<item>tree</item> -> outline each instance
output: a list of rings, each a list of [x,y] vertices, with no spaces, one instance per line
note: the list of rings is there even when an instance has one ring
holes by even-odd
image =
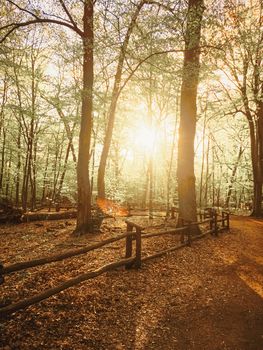
[[[119,57],[115,75],[110,104],[108,112],[108,119],[104,142],[98,171],[98,198],[105,198],[105,173],[107,160],[111,144],[116,112],[117,104],[121,91],[123,87],[121,83],[123,71],[123,67],[127,53],[127,50],[130,38],[138,16],[143,6],[146,2],[146,0],[141,0],[137,6],[131,18],[130,22],[128,26],[127,31],[120,49]]]
[[[59,16],[48,15],[41,9],[41,5],[33,7],[28,1],[28,6],[22,7],[14,1],[6,0],[6,5],[18,9],[20,13],[26,16],[25,20],[22,19],[18,20],[15,18],[14,22],[8,23],[0,28],[0,30],[3,34],[0,41],[2,42],[8,38],[15,30],[36,24],[43,24],[47,23],[54,24],[71,29],[81,38],[83,51],[83,79],[82,102],[81,121],[79,139],[79,147],[77,171],[78,195],[78,210],[76,232],[80,232],[91,231],[93,226],[92,222],[91,203],[90,178],[89,173],[90,147],[91,142],[93,97],[93,82],[94,78],[93,69],[93,44],[94,40],[93,27],[93,11],[94,5],[93,0],[83,0],[83,27],[81,30],[71,12],[63,0],[59,0],[58,4],[66,18]]]
[[[255,1],[249,5],[241,4],[238,5],[231,0],[226,2],[225,7],[225,16],[227,16],[227,24],[223,29],[224,46],[225,50],[221,58],[224,66],[220,68],[227,78],[226,80],[233,82],[234,88],[231,92],[223,83],[224,92],[232,102],[235,113],[240,113],[244,115],[247,120],[250,134],[251,156],[253,179],[253,203],[252,216],[262,216],[263,160],[263,74],[262,63],[263,43],[262,22],[262,18],[263,6],[262,1]]]
[[[163,9],[164,13],[169,12],[170,17],[177,19],[175,15],[176,11],[171,8],[167,5],[157,2],[159,1],[145,0],[141,0],[135,5],[135,9],[132,14],[127,26],[123,41],[121,43],[117,60],[117,65],[114,74],[114,80],[109,107],[107,113],[107,124],[103,146],[99,164],[97,184],[98,188],[98,197],[105,198],[105,172],[112,139],[118,101],[121,93],[127,83],[133,76],[140,66],[144,63],[150,61],[153,56],[157,56],[169,53],[170,52],[178,52],[182,50],[172,50],[169,45],[170,41],[167,37],[165,42],[166,46],[162,51],[158,50],[154,51],[151,47],[145,58],[140,58],[136,51],[136,44],[139,45],[135,40],[134,51],[136,53],[132,52],[133,47],[129,48],[131,37],[135,28],[138,29],[138,18],[145,5],[152,5],[157,8],[157,17],[161,8]],[[144,25],[147,29],[143,36],[143,43],[139,50],[142,51],[148,44],[147,38],[153,29],[152,27],[147,28],[146,21],[144,18]],[[119,17],[115,25],[118,29],[118,38],[123,36],[120,29]],[[159,39],[160,44],[164,42],[162,38],[163,32]],[[129,72],[127,76],[127,73],[123,80],[124,71]],[[151,23],[154,15],[150,15],[150,21]],[[134,61],[140,61],[135,66],[134,65]],[[158,22],[158,26],[160,21],[158,17],[157,24]],[[131,57],[131,62],[129,62],[129,57]]]
[[[200,39],[201,33],[202,17],[204,9],[204,5],[202,0],[189,0],[188,7],[187,20],[185,38],[185,48],[181,90],[180,113],[179,138],[178,147],[178,168],[177,172],[178,180],[179,218],[188,221],[197,221],[196,204],[195,180],[194,167],[194,142],[196,127],[196,117],[197,109],[196,105],[197,93],[197,88],[199,79]],[[198,231],[197,226],[194,230]]]

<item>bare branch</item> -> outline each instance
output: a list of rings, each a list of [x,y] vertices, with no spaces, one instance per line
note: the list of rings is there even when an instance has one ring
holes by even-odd
[[[6,40],[6,39],[12,32],[21,27],[23,27],[34,24],[42,23],[48,23],[60,25],[68,28],[76,32],[79,36],[83,37],[83,30],[79,29],[76,23],[67,8],[63,1],[64,0],[59,0],[64,10],[68,17],[69,17],[70,21],[68,21],[65,19],[42,18],[37,15],[33,12],[28,10],[27,9],[22,7],[12,0],[7,0],[8,2],[17,8],[21,11],[26,13],[35,18],[24,22],[13,23],[0,27],[0,31],[10,28],[4,36],[0,39],[0,43],[1,43]],[[50,15],[50,16],[60,18],[54,15]]]
[[[4,42],[9,35],[18,28],[28,26],[34,24],[48,23],[60,25],[71,29],[71,30],[75,31],[78,35],[82,37],[83,36],[83,32],[78,28],[77,28],[66,22],[57,20],[51,19],[38,18],[38,19],[28,21],[19,23],[13,23],[8,25],[1,28],[0,27],[0,31],[9,27],[13,27],[0,39],[0,43]]]
[[[78,29],[78,27],[71,14],[70,13],[63,0],[59,0],[60,3],[63,9],[67,15],[70,21],[74,27],[74,28]]]
[[[29,14],[35,18],[35,19],[39,19],[39,17],[34,13],[24,8],[23,8],[17,4],[13,1],[11,0],[7,0],[7,1],[16,7],[20,10]]]
[[[168,50],[156,52],[152,53],[140,61],[132,71],[123,84],[120,88],[119,93],[121,92],[138,69],[142,64],[146,62],[152,57],[158,55],[170,53],[175,53],[184,52],[187,50],[181,49],[170,49],[172,50]],[[199,49],[205,48],[207,47],[220,49],[222,48],[210,46],[209,45],[207,46],[199,47]]]

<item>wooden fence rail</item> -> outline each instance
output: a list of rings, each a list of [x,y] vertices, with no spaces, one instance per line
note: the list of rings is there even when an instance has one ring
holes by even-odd
[[[59,293],[64,290],[76,285],[84,281],[91,279],[100,275],[104,273],[125,265],[130,264],[136,259],[130,257],[129,259],[125,259],[105,265],[93,271],[88,271],[87,273],[81,274],[74,278],[70,279],[65,282],[60,284],[56,287],[45,290],[45,291],[34,296],[17,302],[4,307],[0,308],[0,317],[3,317],[9,314],[11,314],[19,310],[24,309],[30,306]]]
[[[26,269],[59,261],[73,257],[73,256],[82,255],[86,253],[100,248],[106,245],[113,243],[129,236],[133,236],[134,232],[127,232],[117,237],[110,238],[105,240],[101,242],[96,243],[89,246],[77,249],[67,251],[63,253],[46,257],[44,257],[28,261],[13,264],[5,266],[0,267],[0,275],[11,274],[9,273],[20,271]]]
[[[0,263],[0,284],[4,282],[3,276],[11,273],[65,259],[90,252],[122,239],[126,239],[126,247],[125,258],[118,261],[103,266],[95,270],[86,272],[68,280],[67,281],[34,296],[0,308],[0,317],[4,317],[17,311],[26,308],[62,291],[78,284],[82,282],[96,277],[104,273],[123,266],[127,269],[133,267],[140,268],[142,263],[150,259],[156,258],[168,253],[174,251],[191,244],[192,241],[199,239],[209,234],[213,234],[217,236],[219,231],[229,229],[229,213],[224,211],[220,217],[215,211],[211,211],[210,218],[200,222],[189,223],[183,227],[151,233],[143,233],[144,227],[128,220],[126,222],[127,228],[127,232],[120,235],[86,247],[65,252],[60,254],[5,266]],[[168,235],[181,234],[180,244],[144,257],[142,259],[142,239],[147,238]],[[204,224],[209,223],[211,229],[200,235],[191,236],[191,226]],[[135,254],[133,257],[133,241],[135,241]],[[219,227],[218,223],[221,223],[221,227]]]

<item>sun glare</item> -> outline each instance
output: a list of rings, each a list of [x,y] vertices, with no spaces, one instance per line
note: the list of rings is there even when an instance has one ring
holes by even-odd
[[[221,70],[217,70],[216,73],[216,74],[218,78],[222,85],[223,84],[226,88],[230,89],[234,89],[235,87],[235,83],[230,78],[227,73],[227,72]]]
[[[208,139],[206,135],[203,135],[203,131],[198,129],[196,130],[195,143],[195,155],[197,159],[201,159],[204,152],[208,145]],[[203,138],[204,136],[204,140]]]
[[[120,155],[123,159],[125,159],[131,161],[132,161],[134,157],[133,156],[133,152],[131,150],[124,148],[122,150],[121,148]]]
[[[156,130],[153,130],[155,129],[145,125],[143,125],[138,129],[136,137],[136,142],[139,147],[143,149],[147,152],[152,150],[155,144],[156,138]]]

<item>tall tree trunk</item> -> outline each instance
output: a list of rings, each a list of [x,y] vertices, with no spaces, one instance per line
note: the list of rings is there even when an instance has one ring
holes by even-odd
[[[263,84],[259,74],[261,65],[261,50],[259,49],[262,45],[263,36],[261,36],[256,52],[256,56],[253,75],[253,85],[252,85],[254,96],[254,101],[256,105],[256,113],[250,109],[247,81],[248,76],[250,59],[246,54],[243,60],[243,84],[240,89],[246,115],[249,126],[251,149],[251,156],[253,175],[253,206],[251,216],[255,216],[258,217],[263,215],[262,210],[262,196],[263,192],[262,188],[263,184]]]
[[[216,206],[215,205],[215,146],[213,143],[212,150],[212,207]]]
[[[20,122],[18,125],[18,133],[17,146],[18,150],[17,159],[16,176],[16,189],[15,200],[15,204],[18,208],[19,204],[20,186],[20,181],[21,175],[20,177],[21,163],[21,134],[22,130]]]
[[[145,179],[144,187],[143,190],[141,206],[142,209],[146,209],[147,205],[147,201],[149,189],[149,168],[148,164],[146,164]]]
[[[98,171],[98,177],[97,181],[98,189],[98,198],[105,198],[105,173],[107,161],[108,156],[111,144],[116,112],[117,104],[121,89],[121,81],[124,61],[128,45],[132,31],[136,23],[137,18],[146,0],[141,0],[136,9],[133,15],[127,30],[122,46],[121,46],[119,58],[112,93],[111,101],[108,113],[108,122],[101,156]]]
[[[49,163],[50,149],[48,144],[47,153],[45,165],[45,167],[43,179],[43,183],[42,196],[41,200],[42,204],[44,204],[46,197],[45,199],[46,195],[46,191],[47,177],[48,167]]]
[[[257,111],[256,120],[255,124],[256,124],[255,130],[256,134],[255,141],[256,145],[254,150],[252,150],[252,161],[256,164],[252,167],[256,169],[256,175],[254,179],[255,180],[254,187],[254,196],[252,216],[261,217],[263,216],[262,200],[263,202],[263,83],[262,81],[261,90],[261,98],[257,102]]]
[[[176,104],[176,109],[175,124],[172,139],[172,145],[171,150],[170,159],[167,172],[167,176],[166,193],[166,216],[169,217],[170,209],[170,201],[171,181],[171,176],[173,165],[174,153],[176,141],[176,137],[178,118],[178,102]],[[177,101],[178,101],[178,97],[177,96]]]
[[[8,198],[12,199],[12,197],[9,192],[10,188],[11,181],[10,181],[12,158],[12,151],[11,149],[9,158],[6,164],[6,174],[5,179],[6,177],[5,186],[5,194],[6,198]]]
[[[153,170],[154,172],[153,165],[154,151],[154,147],[153,147],[147,155],[149,157],[149,161],[148,165],[149,169],[149,200],[148,204],[149,208],[149,219],[153,219]],[[150,73],[149,80],[150,78],[149,85],[149,90],[148,111],[148,126],[150,127],[150,131],[153,132],[153,109],[152,111],[153,105],[153,77],[152,64],[150,67]],[[150,52],[152,55],[152,35],[151,38],[151,47]],[[154,146],[153,144],[151,145]]]
[[[210,144],[211,140],[210,139],[210,135],[209,135],[207,147],[206,154],[206,170],[205,179],[205,183],[204,198],[203,196],[204,202],[204,206],[207,207],[208,203],[208,188],[210,179],[209,166],[209,160],[210,148]]]
[[[91,196],[91,200],[93,200],[93,196],[92,196],[94,184],[95,168],[95,161],[96,149],[97,139],[98,135],[99,123],[97,122],[95,131],[94,129],[93,132],[93,136],[94,134],[92,149],[91,153],[92,155],[91,173],[91,183],[90,188]]]
[[[56,193],[56,198],[59,200],[63,186],[66,173],[67,169],[67,165],[70,152],[70,150],[72,150],[71,146],[72,144],[72,137],[68,142],[68,144],[65,157],[62,173],[61,173],[59,182],[58,189]]]
[[[2,131],[3,137],[2,144],[1,161],[0,178],[0,192],[2,192],[3,188],[4,171],[5,167],[5,156],[6,140],[6,132],[3,126],[3,133]]]
[[[253,186],[254,186],[253,190],[254,194],[253,199],[253,207],[251,215],[259,218],[262,214],[262,193],[263,177],[261,163],[263,158],[260,158],[260,149],[261,145],[260,142],[262,142],[263,136],[258,135],[258,131],[256,126],[250,123],[249,126],[250,131],[251,151],[251,155],[253,174]]]
[[[203,125],[202,140],[202,161],[201,166],[200,183],[199,200],[199,207],[202,208],[203,200],[203,181],[204,167],[205,149],[205,134],[206,130],[207,112],[207,107],[206,105],[205,112]]]
[[[37,196],[36,190],[37,184],[36,186],[37,170],[36,166],[37,154],[37,139],[34,140],[33,151],[33,160],[32,164],[30,180],[31,188],[31,210],[33,211],[36,207],[36,194]]]
[[[59,180],[61,167],[62,159],[62,154],[64,146],[64,132],[63,135],[62,142],[60,143],[58,138],[57,136],[56,145],[56,149],[54,162],[53,169],[53,185],[52,196],[51,194],[52,201],[56,200],[57,194],[57,185]]]
[[[225,203],[225,207],[228,208],[229,206],[229,202],[231,197],[233,186],[233,182],[234,184],[236,174],[241,157],[244,151],[244,149],[240,145],[238,156],[234,166],[232,170],[232,174],[230,180],[229,186],[228,188],[227,197]]]
[[[83,27],[84,31],[83,36],[83,80],[82,103],[81,122],[79,140],[79,148],[77,170],[78,202],[77,224],[75,232],[80,233],[92,231],[91,199],[90,182],[89,170],[90,150],[92,126],[92,117],[93,101],[92,97],[93,93],[93,82],[94,78],[93,67],[93,45],[94,41],[93,28],[93,0],[85,0],[84,7]]]
[[[196,118],[197,108],[196,104],[197,94],[197,88],[199,79],[200,55],[200,51],[199,46],[200,42],[202,18],[204,7],[203,0],[189,0],[188,6],[187,23],[185,42],[185,48],[181,92],[181,102],[179,134],[178,151],[178,171],[177,169],[178,183],[179,211],[179,218],[188,221],[197,221],[194,163],[194,143],[196,127]],[[198,227],[194,227],[192,231],[199,232]]]
[[[24,169],[24,176],[22,194],[22,206],[24,211],[28,210],[27,209],[28,203],[29,183],[31,174],[32,160],[32,138],[29,138],[28,141],[27,150],[26,161]]]

